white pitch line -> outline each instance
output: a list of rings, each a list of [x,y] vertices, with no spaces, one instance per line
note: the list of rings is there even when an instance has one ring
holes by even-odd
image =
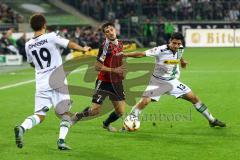
[[[29,80],[25,81],[12,84],[0,87],[0,90],[3,90],[16,87],[27,84],[34,82],[35,82],[35,79],[31,79],[33,80]],[[69,74],[74,74],[82,71],[87,69],[87,67],[86,67],[84,68],[83,68],[75,70]]]
[[[212,70],[206,70],[208,71],[200,70],[193,71],[195,70],[191,71],[183,71],[186,73],[228,73],[226,72],[233,73],[239,73],[240,71],[234,70],[233,71],[229,70],[216,71]],[[0,90],[3,90],[11,88],[16,87],[27,84],[31,83],[35,81],[33,78],[32,80],[28,80],[26,81],[20,82],[13,84],[8,85],[0,87]],[[71,72],[70,74],[74,74],[82,71],[87,69],[87,67],[82,68],[78,69],[77,69]],[[146,72],[144,71],[137,71],[140,72]],[[92,68],[91,66],[90,68]]]
[[[24,82],[19,82],[14,84],[8,85],[1,87],[0,86],[0,90],[3,90],[15,87],[20,86],[22,85],[31,83],[35,81],[33,78],[32,80],[22,81]]]

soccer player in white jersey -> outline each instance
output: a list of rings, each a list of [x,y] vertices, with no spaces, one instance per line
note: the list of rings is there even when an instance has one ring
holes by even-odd
[[[132,108],[131,115],[138,118],[141,111],[152,101],[158,101],[163,94],[168,94],[176,97],[177,98],[181,98],[191,102],[198,112],[199,111],[208,121],[210,126],[213,127],[217,126],[225,128],[226,124],[215,118],[213,116],[209,111],[207,107],[191,90],[188,86],[178,80],[180,74],[178,62],[182,68],[186,68],[187,63],[182,56],[183,52],[183,48],[182,44],[184,40],[184,38],[182,34],[178,32],[175,33],[173,33],[167,45],[164,45],[153,48],[141,53],[124,53],[124,57],[131,57],[138,58],[148,56],[156,58],[156,62],[154,71],[148,85],[141,98],[139,102]]]
[[[67,87],[66,82],[58,85],[51,85],[50,78],[51,74],[57,70],[63,71],[58,73],[65,75],[62,65],[62,61],[61,54],[59,48],[60,47],[68,48],[81,51],[88,51],[91,47],[82,47],[77,44],[66,39],[60,37],[54,32],[49,33],[45,33],[46,29],[46,21],[44,16],[40,14],[34,14],[30,20],[30,25],[34,32],[34,37],[25,44],[25,48],[27,57],[27,61],[35,68],[36,90],[35,97],[35,107],[34,114],[26,118],[20,126],[16,126],[14,129],[17,147],[22,148],[23,146],[23,135],[25,132],[43,121],[46,115],[46,112],[53,106],[55,110],[56,115],[61,119],[59,137],[57,144],[59,150],[66,150],[71,149],[65,142],[65,138],[71,125],[72,125],[70,110],[71,106],[70,98]],[[54,84],[58,84],[56,79]]]

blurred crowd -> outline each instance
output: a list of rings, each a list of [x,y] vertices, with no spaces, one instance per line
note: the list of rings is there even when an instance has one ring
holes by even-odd
[[[107,0],[104,1],[100,0],[78,0],[78,1],[62,0],[71,4],[78,8],[83,12],[101,21],[108,20],[112,21],[115,25],[118,37],[122,38],[129,37],[128,33],[135,34],[124,30],[124,23],[119,23],[118,19],[126,18],[141,15],[145,16],[143,23],[140,26],[138,20],[135,23],[140,29],[141,37],[140,41],[146,46],[159,45],[167,42],[170,36],[175,30],[175,28],[172,21],[177,20],[216,20],[235,21],[240,20],[240,1],[238,0],[183,0],[171,0],[167,1],[163,0]],[[52,26],[48,28],[48,32],[55,31],[61,36],[76,42],[82,46],[90,46],[97,49],[104,39],[104,36],[101,30],[100,26],[95,27],[89,26],[68,26],[66,27]],[[22,54],[24,59],[26,59],[25,52],[25,44],[28,39],[26,38],[26,34],[24,34],[18,39],[14,39],[13,34],[15,31],[12,27],[6,31],[0,33],[0,54]],[[14,11],[8,6],[0,2],[0,23],[4,22],[9,23],[17,23],[22,21],[23,19],[19,14]],[[71,51],[67,49],[63,49],[63,54],[67,54]],[[132,18],[130,30],[134,28],[134,22]],[[153,23],[153,18],[156,17],[156,23]],[[125,33],[126,34],[121,34],[121,30]],[[151,44],[152,41],[156,44]]]
[[[93,48],[98,48],[104,39],[104,36],[101,30],[101,28],[94,28],[90,26],[76,27],[60,27],[62,28],[57,27],[57,29],[53,26],[54,27],[49,27],[46,32],[55,32],[61,36],[77,43],[81,45],[81,46],[85,46],[87,45],[92,47]],[[17,39],[13,37],[13,33],[16,31],[12,28],[8,30],[3,32],[0,32],[0,55],[3,54],[12,54],[17,55],[19,54],[23,56],[23,59],[26,59],[25,46],[25,44],[28,40],[25,33],[19,38]],[[69,54],[71,50],[62,48],[63,55]]]
[[[80,26],[72,27],[71,26],[65,27],[58,27],[56,26],[48,27],[49,32],[50,31],[54,31],[58,33],[63,37],[64,37],[73,41],[81,45],[82,46],[90,46],[93,48],[99,48],[100,45],[104,39],[104,35],[101,29],[101,25],[96,27],[90,26],[84,26],[78,27]],[[121,27],[117,19],[114,21],[112,21],[112,22],[115,26],[118,38],[119,36],[120,38],[120,33]]]
[[[168,20],[176,21],[177,20],[229,20],[233,21],[240,20],[240,0],[167,0],[169,1],[163,0],[104,0],[106,1],[98,0],[80,0],[76,1],[68,0],[62,0],[65,2],[77,8],[82,12],[100,21],[104,20],[119,19],[128,18],[134,16],[143,16],[147,18],[154,18],[162,16]]]
[[[23,16],[18,13],[12,9],[12,8],[5,4],[1,2],[0,3],[0,24],[3,23],[19,23],[23,22],[24,19]]]
[[[100,28],[94,28],[91,26],[85,26],[81,27],[77,26],[78,27],[65,27],[59,28],[59,26],[57,30],[53,27],[48,29],[49,32],[53,31],[60,35],[60,36],[68,39],[77,43],[82,46],[90,46],[93,48],[98,48],[104,38],[104,36]],[[63,55],[66,55],[71,52],[70,51],[69,49],[63,49],[62,52]]]
[[[12,28],[10,28],[10,29],[1,33],[0,44],[0,54],[16,54],[14,55],[22,54],[25,58],[25,46],[26,40],[26,36],[25,32],[19,39],[16,39],[12,36],[15,30]]]
[[[101,25],[97,26],[99,27],[85,26],[65,26],[67,27],[51,26],[47,27],[47,32],[55,32],[62,37],[68,39],[77,43],[82,46],[91,46],[91,48],[99,48],[105,37],[101,29]],[[25,46],[25,44],[28,40],[25,33],[23,33],[21,37],[17,39],[13,37],[13,33],[15,32],[15,28],[11,28],[6,31],[0,32],[0,54],[19,54],[23,55],[23,58],[26,59]],[[120,35],[120,25],[117,19],[113,23],[115,24],[118,38]],[[69,54],[71,50],[62,48],[63,55]]]
[[[56,32],[60,34],[61,36],[71,40],[81,45],[81,46],[85,46],[87,45],[92,47],[93,48],[98,48],[99,44],[103,39],[104,37],[101,31],[101,29],[95,29],[91,26],[84,26],[86,27],[82,27],[66,28],[62,28],[57,30]]]
[[[97,20],[102,21],[118,19],[120,20],[122,28],[123,36],[131,37],[138,37],[142,43],[146,46],[150,46],[152,42],[157,43],[151,45],[158,45],[164,43],[168,41],[169,37],[174,31],[174,25],[170,22],[179,21],[220,21],[233,22],[240,21],[240,0],[103,0],[105,1],[99,0],[63,0],[64,2],[69,4],[76,8],[81,12],[92,17]]]

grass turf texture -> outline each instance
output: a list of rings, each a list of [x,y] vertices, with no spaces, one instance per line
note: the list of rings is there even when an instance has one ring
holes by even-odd
[[[13,129],[14,126],[21,123],[25,118],[33,113],[34,99],[34,83],[31,83],[16,87],[3,90],[0,90],[1,112],[0,150],[1,160],[24,159],[41,160],[56,159],[60,160],[71,159],[114,159],[118,160],[129,159],[165,159],[169,160],[182,159],[199,159],[204,160],[235,159],[239,159],[240,142],[239,107],[240,101],[239,97],[240,83],[239,65],[240,53],[240,48],[187,48],[185,52],[184,56],[190,63],[187,69],[181,71],[181,81],[189,86],[202,100],[209,108],[213,115],[227,123],[227,128],[210,128],[207,122],[189,103],[182,100],[175,100],[175,98],[170,96],[163,96],[158,103],[152,103],[144,110],[144,114],[162,113],[166,115],[184,115],[189,117],[191,112],[190,120],[186,119],[176,120],[170,119],[142,121],[140,130],[132,133],[109,133],[102,129],[102,122],[108,115],[104,115],[94,120],[81,122],[71,128],[67,138],[67,143],[74,149],[70,151],[58,151],[56,145],[59,129],[59,124],[60,120],[56,118],[52,109],[48,114],[45,121],[40,125],[35,127],[24,135],[24,149],[18,149],[15,144]],[[5,73],[1,73],[0,83],[0,87],[34,78],[34,72],[29,69],[25,69],[21,71]],[[89,105],[91,101],[91,97],[75,96],[71,96],[74,101],[72,111],[80,111],[85,106]],[[93,89],[95,82],[87,83],[82,81],[83,70],[74,74],[70,75],[68,79],[70,84],[83,85]],[[154,62],[154,58],[143,58],[141,59],[133,59],[128,63]],[[119,120],[112,125],[120,128],[123,120]],[[127,105],[127,111],[129,112],[131,107]]]

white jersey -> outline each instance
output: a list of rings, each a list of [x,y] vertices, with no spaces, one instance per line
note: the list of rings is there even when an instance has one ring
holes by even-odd
[[[59,37],[56,33],[52,32],[50,33],[44,34],[33,38],[28,41],[25,46],[27,60],[29,63],[33,63],[35,66],[36,89],[38,91],[45,91],[54,89],[62,87],[65,84],[60,82],[61,86],[50,86],[49,79],[51,75],[55,69],[62,65],[62,60],[60,51],[59,46],[66,48],[68,46],[69,40]],[[58,73],[63,73],[64,75],[64,72],[60,72]]]
[[[181,58],[183,53],[183,47],[182,45],[175,54],[169,49],[168,45],[162,45],[145,51],[146,56],[156,57],[156,61],[155,68],[153,74],[154,77],[164,80],[171,80],[176,78],[178,79],[180,75],[179,64]]]

